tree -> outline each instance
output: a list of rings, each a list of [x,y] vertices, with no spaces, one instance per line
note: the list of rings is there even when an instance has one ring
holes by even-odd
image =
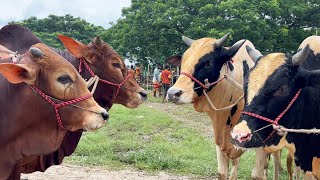
[[[69,36],[78,40],[84,43],[89,43],[92,38],[96,36],[101,34],[105,30],[103,27],[94,25],[85,21],[85,20],[78,17],[77,18],[67,14],[67,15],[62,16],[50,15],[46,18],[42,19],[38,19],[35,17],[31,17],[27,19],[20,22],[11,22],[11,23],[23,25],[35,33],[35,35],[39,37],[43,42],[52,47],[63,48],[63,46],[57,38],[57,34],[63,34]]]
[[[207,0],[132,0],[131,7],[123,9],[122,13],[123,17],[111,26],[102,36],[122,54],[131,59],[139,61],[144,64],[150,62],[154,63],[163,62],[169,56],[177,54],[182,54],[187,47],[181,40],[181,35],[185,35],[195,39],[205,37],[212,37],[219,38],[228,32],[232,33],[229,44],[233,43],[241,39],[247,39],[253,42],[257,48],[263,52],[281,51],[286,52],[295,51],[304,38],[314,33],[319,26],[320,22],[320,13],[319,8],[320,2],[316,0]]]

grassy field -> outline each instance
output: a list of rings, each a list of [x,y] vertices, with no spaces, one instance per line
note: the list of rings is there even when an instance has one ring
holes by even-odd
[[[114,169],[135,168],[151,172],[164,171],[177,174],[190,175],[197,177],[203,177],[214,178],[217,172],[217,164],[214,145],[213,138],[203,131],[203,125],[196,125],[204,119],[197,119],[198,115],[196,114],[191,106],[179,106],[176,111],[172,111],[173,108],[168,108],[169,105],[175,106],[169,103],[159,104],[157,99],[151,98],[150,102],[136,109],[131,110],[119,105],[114,105],[110,113],[110,121],[108,125],[93,133],[86,133],[82,138],[76,151],[72,157],[68,158],[68,162],[80,165],[95,166],[102,166]],[[254,152],[246,152],[241,159],[239,173],[239,179],[249,179],[254,162]],[[156,103],[157,104],[171,110],[164,110],[160,108],[155,108]],[[286,173],[283,173],[281,179],[286,179]],[[209,119],[202,123],[210,124]],[[149,104],[153,102],[153,106]],[[271,173],[271,166],[269,171]]]

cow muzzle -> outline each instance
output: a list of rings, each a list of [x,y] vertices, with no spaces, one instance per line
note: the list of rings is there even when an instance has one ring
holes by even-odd
[[[168,90],[167,95],[167,97],[166,97],[168,101],[175,102],[173,103],[178,103],[180,98],[183,93],[183,91],[177,88],[173,87],[172,87]]]
[[[234,143],[239,144],[244,143],[250,141],[252,137],[252,133],[248,126],[246,121],[242,121],[242,122],[236,125],[231,132],[231,136],[233,140]]]

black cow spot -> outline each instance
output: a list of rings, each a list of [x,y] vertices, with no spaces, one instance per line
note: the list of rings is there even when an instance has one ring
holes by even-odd
[[[234,67],[231,61],[228,61],[228,67],[230,70],[231,71],[235,70],[234,69]]]
[[[247,61],[245,61],[247,60],[243,61],[243,75],[245,78],[246,75],[249,71],[249,67]]]
[[[235,105],[231,110],[231,116],[233,116],[237,110],[237,105]]]
[[[227,121],[226,124],[227,126],[231,127],[232,126],[231,121],[231,117],[229,116]]]

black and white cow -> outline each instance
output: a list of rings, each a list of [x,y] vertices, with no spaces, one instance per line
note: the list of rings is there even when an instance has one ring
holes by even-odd
[[[314,70],[319,68],[320,47],[318,46],[317,43],[302,44],[299,52],[293,56],[288,55],[281,53],[273,53],[262,57],[256,55],[254,50],[247,48],[248,52],[252,58],[257,60],[255,65],[246,76],[244,85],[245,99],[245,106],[244,111],[240,118],[239,124],[235,126],[232,132],[232,140],[235,145],[246,148],[264,147],[265,150],[270,152],[278,150],[286,146],[294,153],[296,165],[306,172],[311,172],[318,179],[320,179],[320,146],[315,145],[320,142],[320,135],[315,135],[305,134],[289,133],[284,136],[278,135],[270,124],[278,124],[287,128],[296,129],[305,129],[320,128],[320,70]]]

